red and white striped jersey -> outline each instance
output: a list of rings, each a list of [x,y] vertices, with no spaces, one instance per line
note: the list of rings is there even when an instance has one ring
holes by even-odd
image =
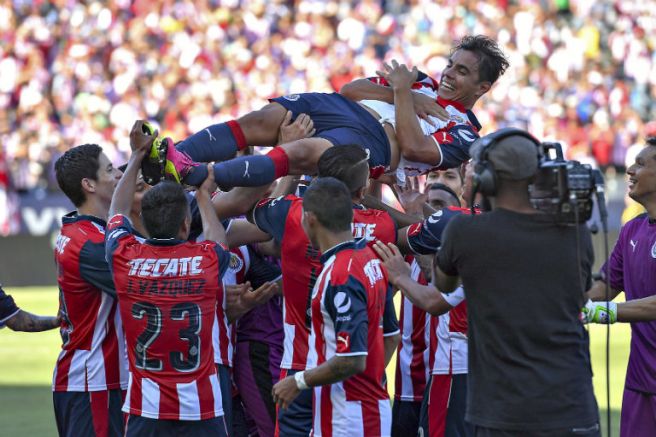
[[[211,327],[216,317],[217,301],[224,301],[221,280],[229,261],[229,253],[214,242],[193,243],[171,239],[138,241],[127,218],[117,214],[109,222],[106,243],[107,257],[119,297],[119,304],[127,342],[130,368],[128,391],[123,408],[124,412],[154,419],[177,420],[203,420],[223,415],[220,386],[215,367]]]
[[[448,312],[438,317],[431,317],[431,351],[432,357],[431,362],[431,374],[466,374],[468,370],[467,313],[466,299]]]
[[[314,388],[313,435],[327,437],[335,435],[381,436],[390,435],[391,419],[391,410],[387,391],[383,383],[384,371],[383,318],[387,297],[388,282],[387,273],[372,250],[362,241],[342,243],[323,254],[321,258],[323,266],[312,293],[310,347],[307,364],[314,363],[318,366],[336,356],[366,355],[366,367],[363,372],[336,383]]]
[[[212,338],[214,350],[214,362],[225,366],[232,367],[235,337],[234,327],[228,321],[226,313],[226,296],[223,292],[223,300],[217,304],[216,317],[214,321]],[[250,256],[246,246],[234,248],[230,248],[230,259],[227,270],[223,277],[222,284],[223,289],[225,290],[225,286],[239,284],[245,282],[245,276],[250,264]]]
[[[301,225],[302,211],[302,199],[292,195],[282,197],[262,200],[253,210],[253,221],[260,229],[269,234],[281,245],[283,293],[284,350],[281,368],[286,369],[305,370],[308,366],[308,338],[311,326],[309,302],[311,294],[321,268],[319,251],[312,246]],[[354,211],[352,229],[354,238],[362,238],[372,245],[375,240],[395,243],[397,230],[394,222],[387,212],[371,209],[366,209],[360,205],[353,205]]]
[[[57,239],[54,253],[58,277],[60,307],[64,315],[60,330],[62,341],[62,349],[58,357],[53,376],[53,391],[72,391],[76,392],[108,390],[127,387],[128,378],[127,358],[121,321],[117,306],[116,294],[109,267],[105,259],[105,221],[92,216],[82,216],[72,213],[62,218],[63,226]]]
[[[430,315],[424,311],[414,306],[407,297],[402,295],[400,311],[401,340],[397,349],[396,375],[395,382],[395,400],[412,401],[422,401],[429,374],[430,340]],[[406,256],[406,261],[411,263],[411,279],[423,285],[427,283],[419,265],[413,256]]]
[[[408,160],[401,156],[398,166],[397,175],[402,182],[406,176],[415,176],[433,171],[456,167],[469,159],[469,147],[479,136],[478,132],[482,127],[471,110],[467,110],[460,102],[444,99],[438,95],[439,84],[429,76],[420,72],[417,81],[412,86],[412,92],[426,95],[436,100],[438,104],[444,108],[449,115],[449,120],[442,120],[435,117],[428,117],[430,121],[417,117],[417,121],[424,135],[431,137],[440,153],[441,157],[440,162],[432,163],[417,162]],[[361,100],[359,103],[375,111],[380,117],[380,123],[390,123],[396,130],[395,105],[377,100]],[[382,76],[368,79],[381,86],[390,86]]]

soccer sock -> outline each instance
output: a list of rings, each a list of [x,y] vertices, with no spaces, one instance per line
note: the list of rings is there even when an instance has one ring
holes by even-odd
[[[212,125],[196,133],[182,141],[176,145],[177,149],[186,153],[195,161],[200,162],[223,161],[233,158],[238,151],[244,149],[247,145],[244,134],[239,124],[235,119],[224,123]]]
[[[233,159],[215,164],[214,167],[215,183],[224,190],[237,186],[244,186],[248,187],[268,184],[280,177],[288,174],[289,166],[289,160],[285,151],[281,147],[276,147],[266,155],[259,155],[238,157]],[[193,168],[191,172],[186,176],[184,182],[187,184],[197,186],[201,185],[207,176],[207,167],[201,165]]]

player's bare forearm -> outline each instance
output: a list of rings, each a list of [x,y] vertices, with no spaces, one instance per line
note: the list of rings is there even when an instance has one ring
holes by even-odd
[[[410,87],[395,87],[394,91],[396,130],[396,134],[397,140],[401,154],[408,160],[432,164],[439,163],[441,159],[439,150],[435,145],[434,141],[431,137],[425,136],[420,126],[419,121],[414,109],[413,100]]]
[[[354,101],[365,100],[377,100],[389,103],[394,103],[394,94],[391,88],[389,87],[376,84],[367,79],[357,79],[345,85],[340,89],[339,93],[344,96]]]
[[[401,291],[412,303],[413,305],[434,316],[438,316],[447,312],[452,308],[446,301],[439,290],[432,285],[422,285],[413,280],[408,276],[403,276],[398,279],[395,284]]]
[[[435,272],[434,281],[437,288],[443,292],[448,293],[452,292],[458,287],[459,281],[459,276],[451,276],[446,274],[436,265]]]
[[[15,331],[34,332],[39,332],[54,329],[60,325],[60,321],[58,317],[44,316],[38,316],[21,310],[13,317],[6,321],[6,325],[11,329]]]
[[[608,297],[607,292],[606,282],[600,280],[596,280],[593,284],[591,288],[587,292],[587,296],[590,300],[595,301],[610,301],[614,300],[621,291],[615,289],[611,287],[608,288]]]
[[[382,210],[387,212],[395,222],[398,229],[404,228],[412,224],[420,222],[421,218],[406,214],[390,206],[375,197],[367,194],[361,203],[368,208]]]
[[[145,149],[137,149],[132,152],[128,162],[127,168],[118,183],[113,194],[109,212],[109,218],[117,214],[121,214],[125,216],[129,216],[136,188],[136,184],[138,173],[141,163],[145,156]]]
[[[279,179],[277,184],[275,188],[271,193],[270,197],[275,198],[288,195],[289,194],[293,194],[296,190],[299,184],[300,180],[298,176],[289,175],[283,177]]]
[[[216,196],[211,200],[217,215],[220,219],[226,219],[232,217],[237,217],[248,213],[255,205],[266,193],[269,189],[269,185],[257,187],[236,187],[229,191]]]
[[[226,245],[227,242],[225,230],[218,217],[211,202],[209,193],[202,189],[199,189],[196,193],[197,204],[199,209],[203,226],[204,235],[207,240],[214,241]]]
[[[335,356],[317,367],[307,371],[304,374],[306,383],[311,387],[318,386],[327,385],[342,381],[353,375],[363,372],[366,366],[366,355],[358,355],[354,356]]]
[[[656,320],[656,295],[644,298],[617,304],[617,322],[639,322],[652,321]]]
[[[385,364],[386,368],[389,363],[393,355],[397,348],[401,338],[400,334],[393,334],[395,335],[384,336],[384,346]]]
[[[236,247],[248,244],[264,242],[268,241],[272,238],[269,234],[262,231],[255,225],[244,219],[237,219],[232,221],[227,232],[227,243],[228,247]]]

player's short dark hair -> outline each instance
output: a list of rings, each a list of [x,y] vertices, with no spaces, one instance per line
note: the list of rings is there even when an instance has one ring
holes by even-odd
[[[318,161],[318,177],[332,177],[344,183],[352,195],[367,184],[367,180],[369,176],[368,158],[367,153],[362,146],[354,144],[349,144],[345,145],[336,145],[326,150],[320,157]]]
[[[77,208],[86,201],[86,196],[81,184],[82,179],[97,180],[97,176],[99,168],[99,158],[103,148],[96,144],[84,144],[72,148],[66,151],[63,155],[59,157],[55,163],[55,172],[57,181],[60,188]]]
[[[333,177],[319,177],[312,182],[305,192],[303,199],[303,210],[307,212],[311,212],[315,214],[320,224],[330,231],[335,232],[350,231],[353,218],[353,209],[351,196],[345,184]]]
[[[462,38],[452,49],[452,54],[458,50],[467,50],[476,54],[479,59],[479,81],[486,81],[493,83],[503,74],[509,66],[509,61],[495,40],[483,35],[470,35]]]
[[[656,136],[652,137],[650,137],[646,139],[646,144],[649,146],[656,146]]]
[[[151,189],[147,191],[142,200],[142,221],[151,238],[175,238],[186,217],[190,214],[190,210],[184,189],[178,184],[167,180],[156,185]]]

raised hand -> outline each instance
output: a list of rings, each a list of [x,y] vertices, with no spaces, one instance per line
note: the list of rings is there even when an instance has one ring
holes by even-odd
[[[390,282],[396,285],[401,277],[410,277],[411,273],[411,269],[408,263],[404,259],[398,247],[392,243],[385,244],[380,241],[375,241],[373,248],[381,259],[388,272],[388,278]]]
[[[396,184],[392,187],[397,198],[407,214],[423,216],[423,206],[426,202],[428,197],[426,193],[421,193],[419,186],[420,185],[417,177],[407,177],[404,186]]]
[[[390,65],[386,63],[383,64],[383,71],[376,71],[376,74],[386,79],[392,88],[404,88],[411,89],[412,85],[416,82],[419,73],[418,69],[414,66],[411,71],[405,64],[399,64],[396,60],[392,60]]]
[[[213,170],[214,163],[212,162],[207,164],[208,176],[199,188],[199,192],[206,193],[211,196],[217,189],[217,184],[215,183],[214,168]]]
[[[131,130],[129,138],[130,138],[130,147],[133,152],[138,151],[145,152],[146,154],[149,152],[153,142],[158,137],[158,131],[155,129],[153,135],[146,133],[152,129],[146,121],[142,120],[136,120]]]
[[[291,122],[292,115],[292,111],[287,111],[279,130],[278,144],[283,144],[297,140],[313,136],[316,131],[314,128],[313,122],[309,115],[303,113],[298,115],[294,122]]]
[[[424,94],[417,92],[412,93],[415,112],[418,117],[425,120],[434,127],[436,123],[428,117],[434,117],[444,121],[450,120],[450,114],[442,106],[438,104],[436,99]]]

